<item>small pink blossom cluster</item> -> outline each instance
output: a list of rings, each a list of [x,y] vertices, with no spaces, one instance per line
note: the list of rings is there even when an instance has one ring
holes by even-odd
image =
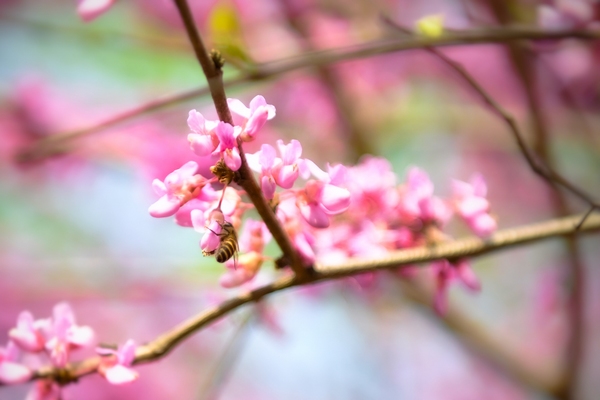
[[[434,186],[426,173],[417,168],[410,169],[406,182],[399,186],[389,163],[382,158],[364,157],[357,166],[327,165],[326,172],[309,159],[302,157],[302,147],[300,141],[292,140],[288,143],[278,140],[275,147],[264,143],[258,152],[245,155],[248,166],[256,173],[263,194],[275,211],[276,216],[306,265],[312,265],[316,261],[328,263],[342,263],[350,257],[379,257],[393,250],[437,243],[447,239],[442,229],[456,211],[474,233],[485,239],[496,230],[496,221],[490,214],[485,181],[481,175],[474,175],[469,182],[453,181],[453,198],[446,200],[434,195]],[[227,233],[221,233],[226,222],[239,230],[244,213],[254,206],[242,201],[243,192],[234,189],[219,171],[230,171],[232,178],[242,165],[239,144],[254,140],[262,126],[275,115],[275,108],[257,95],[246,108],[239,100],[229,99],[228,103],[233,114],[235,125],[208,120],[195,110],[189,112],[188,124],[192,132],[188,136],[191,149],[197,156],[210,158],[213,164],[211,171],[218,176],[209,177],[201,176],[197,162],[190,161],[167,176],[164,181],[155,180],[153,186],[160,199],[148,208],[153,217],[175,216],[176,223],[205,233],[199,244],[205,255],[214,253]],[[232,259],[225,264],[229,268],[220,280],[223,287],[239,286],[253,279],[265,259],[263,250],[271,235],[261,221],[247,220],[239,241],[239,248],[242,253],[237,263]],[[448,282],[458,279],[472,289],[478,289],[479,284],[465,259],[453,262],[434,263],[433,267],[437,280],[436,310],[443,312],[445,308],[445,294]],[[224,188],[216,191],[211,184],[224,183]]]
[[[46,359],[53,367],[60,368],[66,367],[74,350],[92,346],[95,340],[95,334],[91,327],[77,325],[73,311],[67,303],[59,303],[53,309],[52,317],[44,319],[35,319],[29,311],[24,311],[19,314],[16,326],[8,332],[9,341],[5,347],[0,347],[0,382],[4,384],[15,384],[25,382],[33,378],[33,371],[30,365],[42,365]],[[61,398],[61,390],[59,385],[51,380],[38,380],[27,399],[44,399],[48,400]],[[114,372],[110,369],[120,363],[123,367],[129,367],[132,359],[123,359],[119,358],[117,362],[103,361],[99,370],[111,383],[118,384],[135,379],[124,380],[122,372]]]
[[[442,231],[454,213],[458,214],[476,235],[486,239],[496,228],[496,221],[489,213],[489,204],[486,198],[486,185],[481,175],[475,174],[469,182],[453,181],[453,196],[446,200],[434,195],[434,186],[426,173],[415,167],[409,169],[405,183],[399,185],[389,162],[382,158],[364,157],[358,165],[346,169],[342,179],[351,194],[350,208],[326,230],[305,231],[310,243],[314,244],[316,256],[320,261],[330,264],[341,264],[350,257],[371,258],[382,257],[394,250],[439,243],[449,239]],[[436,292],[434,307],[442,315],[446,309],[446,295],[448,284],[453,281],[461,281],[468,289],[479,290],[480,284],[466,260],[462,259],[451,262],[444,260],[432,263],[431,270],[435,278]]]
[[[542,27],[550,29],[565,29],[582,28],[598,20],[595,9],[596,5],[594,0],[554,0],[547,4],[543,4],[538,7],[538,21]]]

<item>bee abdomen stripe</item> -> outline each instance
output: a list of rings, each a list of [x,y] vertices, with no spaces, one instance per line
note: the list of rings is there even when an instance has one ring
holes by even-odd
[[[232,242],[231,242],[226,241],[222,242],[217,252],[216,257],[217,262],[218,262],[222,263],[226,261],[233,255],[237,248],[237,247],[236,243],[232,241]]]

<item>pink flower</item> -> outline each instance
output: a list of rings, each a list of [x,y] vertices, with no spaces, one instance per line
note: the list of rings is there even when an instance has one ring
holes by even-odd
[[[194,133],[188,134],[188,141],[190,142],[190,146],[194,153],[201,157],[208,156],[216,150],[219,143],[219,140],[215,132],[215,128],[218,126],[218,121],[206,120],[203,115],[194,109],[190,111],[187,122],[189,127]]]
[[[220,239],[219,235],[222,229],[222,223],[216,220],[210,220],[207,227],[203,225],[197,227],[197,229],[195,225],[196,230],[204,229],[204,234],[201,240],[200,246],[204,253],[210,254],[217,249],[220,243]],[[193,219],[198,220],[194,217],[198,214],[194,214]]]
[[[9,338],[17,345],[24,350],[31,352],[38,352],[44,350],[45,346],[45,339],[42,330],[42,325],[47,324],[47,321],[34,321],[33,315],[28,311],[24,311],[20,313],[17,322],[17,328],[12,328],[9,332]]]
[[[240,251],[245,252],[254,251],[259,253],[263,252],[265,244],[271,240],[271,235],[264,222],[255,220],[248,218],[245,222],[244,228],[239,238],[239,243]]]
[[[219,281],[222,287],[230,288],[239,286],[253,279],[256,275],[262,265],[264,258],[262,254],[251,250],[250,252],[240,255],[237,263],[237,267],[234,269],[233,261],[229,260],[226,264],[228,271],[223,275],[221,277]]]
[[[247,158],[250,168],[260,173],[261,188],[267,199],[273,199],[277,185],[285,189],[290,189],[294,184],[299,175],[305,178],[309,177],[309,171],[305,163],[306,160],[300,158],[302,151],[302,147],[299,141],[293,139],[289,144],[284,145],[282,140],[278,140],[277,145],[283,158],[276,157],[276,153],[274,148],[267,144],[263,144],[260,151],[254,154],[248,154]]]
[[[96,18],[105,12],[114,4],[115,0],[78,0],[77,12],[82,20],[89,22]]]
[[[434,186],[426,173],[418,168],[413,167],[409,170],[406,185],[403,190],[400,202],[400,209],[407,217],[420,219],[424,223],[435,223],[439,225],[445,224],[451,216],[451,211],[441,199],[433,196]]]
[[[220,120],[215,130],[215,131],[220,141],[220,143],[217,149],[221,154],[225,163],[231,170],[236,171],[241,167],[241,159],[237,145],[237,136],[239,136],[241,127],[233,126]]]
[[[301,214],[308,223],[314,227],[319,228],[325,228],[330,225],[329,216],[339,214],[345,211],[350,205],[350,193],[347,189],[314,180],[309,180],[303,190],[297,192],[297,199],[296,203],[299,209]]]
[[[33,375],[32,371],[27,367],[17,362],[19,351],[13,342],[9,341],[6,347],[0,347],[0,382],[4,384],[16,384],[28,381]]]
[[[277,145],[282,156],[282,159],[276,158],[273,163],[272,170],[273,176],[277,184],[284,189],[290,189],[300,174],[300,169],[305,167],[303,165],[304,160],[300,159],[302,152],[302,147],[299,141],[293,139],[289,144],[284,145],[282,140],[278,140]]]
[[[247,154],[246,157],[250,168],[260,173],[259,182],[260,182],[262,191],[266,199],[270,200],[274,198],[276,187],[276,183],[272,173],[272,169],[276,159],[276,153],[274,148],[267,144],[263,144],[260,151],[254,154]]]
[[[315,260],[315,253],[313,249],[313,244],[316,242],[314,238],[306,228],[306,223],[303,218],[300,217],[298,208],[295,203],[295,199],[292,197],[284,200],[278,206],[276,214],[278,218],[282,223],[286,232],[289,236],[294,246],[299,252],[300,256],[305,263],[311,265]]]
[[[489,203],[486,198],[487,192],[487,187],[484,179],[481,174],[474,174],[471,178],[470,183],[454,180],[453,183],[453,190],[455,207],[459,215],[464,219],[467,224],[475,234],[481,237],[489,237],[497,228],[497,223],[489,214]]]
[[[53,308],[52,330],[50,334],[51,338],[46,343],[46,349],[50,352],[50,356],[55,366],[63,367],[67,364],[71,350],[91,345],[94,340],[94,333],[91,327],[76,325],[74,315],[70,307],[67,303],[59,303]]]
[[[276,111],[274,106],[267,104],[263,96],[258,95],[253,98],[250,103],[250,108],[247,108],[239,99],[228,99],[228,104],[234,118],[234,122],[242,127],[241,138],[242,141],[246,142],[254,140],[255,136],[265,123],[275,117]]]
[[[472,270],[469,263],[466,260],[462,259],[452,263],[447,260],[440,260],[431,264],[431,266],[436,278],[436,288],[434,300],[434,309],[439,315],[443,315],[447,312],[448,304],[447,295],[448,285],[453,281],[458,280],[462,282],[464,286],[473,291],[480,291],[481,287],[480,282]]]
[[[115,385],[119,385],[132,382],[138,378],[138,373],[130,367],[131,367],[135,359],[135,354],[136,346],[134,341],[130,339],[116,351],[108,348],[98,348],[97,351],[100,355],[107,356],[116,356],[111,358],[103,358],[99,367],[98,368],[98,372],[104,376],[108,382]]]
[[[52,380],[45,379],[36,381],[34,385],[28,394],[25,400],[61,400],[62,398],[61,393],[62,391],[60,386],[56,382]]]
[[[192,199],[199,197],[207,183],[206,179],[200,175],[196,174],[199,165],[193,161],[189,161],[180,168],[174,171],[167,176],[163,182],[157,179],[153,180],[153,188],[156,194],[161,198],[149,207],[149,211],[150,215],[156,218],[161,218],[173,215],[185,204]]]

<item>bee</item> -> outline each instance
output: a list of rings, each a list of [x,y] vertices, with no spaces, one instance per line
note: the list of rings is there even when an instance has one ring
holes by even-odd
[[[227,186],[233,180],[235,180],[236,172],[232,171],[225,163],[221,158],[215,165],[210,168],[210,171],[217,177],[219,182]]]
[[[220,238],[220,242],[217,248],[210,252],[203,251],[203,255],[215,255],[216,261],[220,263],[224,263],[232,257],[234,258],[234,266],[237,266],[238,253],[239,249],[237,235],[235,229],[231,223],[225,221],[221,226],[221,232],[218,234],[209,228],[208,229]]]

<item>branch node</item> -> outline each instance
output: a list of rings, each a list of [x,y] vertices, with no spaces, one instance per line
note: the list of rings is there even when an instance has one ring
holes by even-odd
[[[225,60],[220,51],[219,51],[215,49],[211,49],[210,54],[210,58],[212,61],[215,67],[220,72],[225,64]]]

